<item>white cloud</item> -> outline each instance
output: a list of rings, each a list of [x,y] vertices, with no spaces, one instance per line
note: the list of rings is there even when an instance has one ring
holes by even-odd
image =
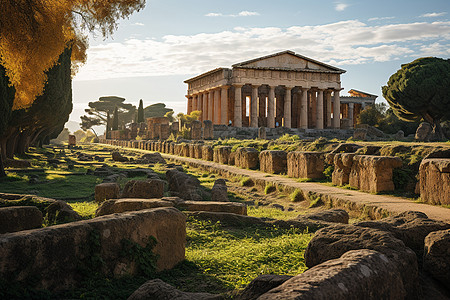
[[[261,15],[257,12],[247,11],[242,11],[237,14],[231,14],[225,15],[221,13],[214,13],[214,12],[206,14],[205,16],[210,17],[241,17],[256,16]]]
[[[349,5],[345,3],[336,3],[335,6],[335,10],[338,11],[344,11]]]
[[[287,28],[268,27],[264,28],[247,28],[239,27],[231,30],[214,33],[202,33],[191,35],[167,35],[160,39],[130,39],[122,43],[115,42],[102,44],[88,49],[88,63],[81,69],[75,80],[85,80],[128,77],[196,74],[210,70],[220,66],[229,67],[235,63],[289,49],[303,55],[337,66],[395,60],[406,57],[450,55],[450,22],[423,22],[400,24],[372,25],[356,20],[350,20],[314,26],[294,26]]]
[[[209,13],[204,16],[211,17],[215,17],[224,16],[220,13]]]
[[[447,12],[442,12],[438,13],[435,12],[431,13],[427,13],[420,16],[421,17],[438,17],[443,16],[447,14]]]
[[[372,17],[374,18],[369,18],[368,21],[372,21],[385,20],[393,19],[396,17]]]
[[[131,25],[135,26],[146,26],[144,25],[146,24],[137,22]]]
[[[237,15],[240,16],[256,16],[261,15],[257,12],[246,11],[242,11]]]

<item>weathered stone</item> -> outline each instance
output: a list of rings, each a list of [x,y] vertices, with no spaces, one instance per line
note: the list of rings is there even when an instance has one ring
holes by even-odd
[[[430,158],[422,160],[419,168],[420,184],[420,190],[421,200],[426,203],[440,205],[450,205],[450,158]]]
[[[416,299],[418,294],[418,267],[416,254],[401,241],[388,232],[370,228],[361,227],[350,225],[335,225],[318,230],[315,235],[308,245],[305,254],[305,263],[307,267],[311,268],[328,260],[337,258],[346,252],[351,250],[366,249],[374,250],[383,253],[392,261],[391,268],[396,268],[401,275],[402,281],[409,298]]]
[[[441,282],[448,287],[450,280],[450,229],[445,230],[437,231],[431,233],[426,236],[425,241],[425,247],[424,260],[423,265],[425,270]]]
[[[219,212],[230,213],[242,215],[247,215],[247,207],[245,204],[234,202],[224,202],[202,201],[186,201],[179,204],[178,203],[178,207],[183,210],[192,211],[198,211]]]
[[[10,232],[14,232],[24,230],[32,229],[41,227],[43,223],[43,217],[41,211],[37,207],[31,206],[15,206],[11,207],[6,207],[0,208],[0,234]]]
[[[208,145],[204,145],[203,147],[202,145],[202,159],[208,161],[213,161],[213,149],[212,147]]]
[[[353,164],[353,158],[355,154],[351,153],[340,153],[333,155],[334,161],[334,170],[332,174],[332,182],[334,185],[338,185],[340,186],[345,185],[349,183],[349,178],[351,170],[351,168]]]
[[[112,153],[112,157],[113,161],[124,162],[128,161],[128,158],[121,155],[119,152],[116,151]]]
[[[265,139],[267,138],[266,129],[265,127],[259,127],[258,130],[258,139]]]
[[[141,156],[140,160],[146,161],[142,163],[150,164],[154,164],[158,163],[165,164],[166,162],[164,158],[162,157],[160,153],[154,152],[156,153],[147,153]]]
[[[211,190],[211,199],[212,201],[221,202],[225,202],[229,201],[228,196],[228,194],[226,182],[224,179],[217,179],[214,184]]]
[[[68,146],[71,147],[76,146],[76,136],[74,135],[69,135],[68,140]]]
[[[366,140],[367,134],[367,129],[363,128],[358,128],[356,129],[355,129],[353,134],[353,138],[357,140]]]
[[[358,149],[355,153],[355,154],[360,155],[380,155],[380,150],[382,147],[380,146],[368,145]]]
[[[116,183],[102,183],[95,186],[95,201],[98,202],[102,202],[106,200],[119,198],[120,190],[120,186]]]
[[[393,262],[383,254],[372,250],[363,249],[346,252],[339,258],[324,262],[288,280],[279,286],[262,295],[258,300],[281,299],[340,299],[344,300],[351,299],[404,299],[406,295],[405,288],[401,279],[401,275],[397,269],[392,267]]]
[[[181,151],[180,156],[186,157],[190,157],[190,151],[189,144],[182,143],[181,146]]]
[[[366,192],[377,193],[383,191],[393,191],[395,188],[393,181],[393,169],[398,168],[402,166],[402,160],[398,157],[382,156],[360,155],[355,155],[353,158],[353,162],[349,178],[349,182],[350,186]]]
[[[266,223],[262,219],[245,215],[224,212],[204,211],[189,211],[185,212],[188,216],[192,216],[196,219],[203,220],[209,220],[215,223],[219,222],[223,226],[227,226],[232,227],[236,226],[240,227],[245,226],[266,226]],[[270,227],[273,227],[272,223]]]
[[[418,127],[415,134],[415,139],[419,141],[426,142],[431,140],[432,138],[432,128],[430,124],[426,122],[422,122]]]
[[[200,121],[196,120],[192,122],[191,131],[191,139],[194,140],[200,140],[202,137],[202,125]]]
[[[128,300],[161,300],[165,299],[170,300],[174,299],[175,300],[220,300],[224,299],[221,295],[217,295],[206,293],[197,293],[183,292],[178,290],[172,286],[164,282],[160,279],[154,279],[146,282],[129,297]]]
[[[9,159],[7,158],[4,162],[4,167],[13,168],[28,168],[32,167],[32,165],[30,161],[17,159]]]
[[[259,153],[256,149],[248,147],[241,147],[236,150],[235,155],[235,160],[234,164],[238,167],[248,169],[258,169],[259,165]]]
[[[298,220],[307,219],[323,221],[328,222],[337,223],[348,224],[349,216],[348,212],[342,209],[331,209],[329,210],[321,211],[314,213],[306,215],[299,215],[296,219]]]
[[[170,125],[168,124],[161,124],[159,130],[160,130],[159,134],[159,138],[162,140],[165,140],[169,138],[170,134]],[[164,152],[162,148],[161,151],[162,152]]]
[[[193,144],[189,144],[189,157],[194,158],[195,158],[195,153],[194,149],[195,145]]]
[[[66,202],[61,200],[57,200],[51,204],[46,208],[46,212],[47,218],[49,223],[58,222],[56,223],[66,222],[70,222],[78,220],[81,220],[81,216],[76,212],[73,210],[71,206],[66,203]]]
[[[230,152],[228,159],[228,165],[235,165],[236,157],[236,152]]]
[[[228,164],[229,158],[231,151],[232,147],[228,146],[219,146],[214,148],[213,161],[222,164]]]
[[[146,199],[159,198],[163,197],[164,191],[164,181],[157,179],[150,179],[146,180],[131,180],[126,183],[121,195],[121,198],[141,198]]]
[[[195,177],[175,169],[171,169],[166,172],[166,177],[168,181],[169,185],[169,190],[172,194],[181,198],[185,200],[203,200],[203,195],[200,184],[199,180]]]
[[[153,250],[159,257],[156,265],[158,270],[170,269],[185,258],[185,243],[186,237],[185,216],[174,208],[157,208],[153,209],[111,216],[107,216],[55,226],[0,235],[0,277],[7,279],[12,282],[23,282],[36,288],[51,290],[64,290],[73,288],[82,280],[79,269],[84,267],[91,268],[91,257],[93,253],[100,256],[104,263],[103,267],[95,270],[106,275],[136,274],[138,270],[137,266],[132,257],[124,257],[122,241],[126,240],[145,246],[151,237],[156,238],[157,243]]]
[[[252,300],[256,299],[263,294],[279,286],[288,280],[292,278],[292,276],[284,275],[278,275],[266,274],[264,275],[260,275],[254,279],[246,286],[244,290],[240,292],[236,299],[237,300]]]
[[[171,207],[175,205],[171,201],[167,201],[160,199],[140,199],[136,198],[128,199],[124,198],[122,199],[115,199],[104,201],[97,209],[95,213],[96,217],[106,215],[117,213],[121,213],[131,211],[136,211],[153,208],[162,207]]]
[[[320,152],[307,152],[296,151],[292,152],[289,152],[287,156],[287,173],[289,177],[300,178],[309,178],[316,179],[324,177],[323,173],[324,169],[324,154]]]
[[[213,124],[211,120],[204,120],[203,123],[203,138],[204,140],[213,139],[214,137],[213,128]]]
[[[285,151],[277,150],[265,150],[260,152],[259,157],[260,167],[260,171],[268,173],[277,174],[285,174],[287,171],[287,154]]]

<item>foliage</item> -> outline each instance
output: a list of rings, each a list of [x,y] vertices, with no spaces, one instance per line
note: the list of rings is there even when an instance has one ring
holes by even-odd
[[[141,123],[145,121],[144,117],[144,113],[143,102],[141,98],[140,100],[138,110],[137,123]]]
[[[266,185],[264,191],[265,194],[269,194],[276,191],[276,186],[272,185],[274,184],[269,183],[267,184]]]
[[[174,111],[170,111],[168,112],[163,116],[169,119],[169,122],[175,122],[176,120],[176,118],[172,115],[174,115]]]
[[[379,125],[384,117],[387,108],[385,103],[375,103],[374,105],[370,105],[363,110],[362,110],[357,119],[357,124],[367,124],[371,126],[375,126]]]
[[[241,186],[244,186],[249,187],[254,185],[254,184],[253,180],[249,177],[247,177],[243,178],[240,182]]]
[[[187,114],[181,113],[177,114],[177,118],[184,124],[190,124],[194,121],[199,120],[199,119],[201,115],[201,111],[193,111],[189,114]]]
[[[332,174],[334,170],[334,164],[332,165],[327,166],[323,172],[324,175],[326,180],[330,182],[332,181]]]
[[[84,201],[82,202],[70,202],[68,203],[73,209],[75,211],[84,219],[90,219],[94,217],[95,217],[95,212],[99,205],[96,202],[92,201]]]
[[[157,104],[153,104],[144,108],[144,116],[146,120],[146,118],[159,117],[164,117],[166,113],[167,113],[174,110],[166,107],[167,106],[163,103],[155,103]]]
[[[292,202],[299,202],[304,200],[304,199],[303,195],[301,191],[297,189],[296,189],[290,194],[290,198]]]
[[[66,128],[64,128],[55,139],[51,140],[51,142],[59,144],[63,144],[64,142],[68,142],[69,135],[70,133],[68,129]]]
[[[278,138],[277,141],[282,142],[292,142],[300,140],[300,137],[297,135],[284,134],[284,135]]]
[[[118,19],[128,17],[134,12],[143,9],[145,5],[145,0],[112,0],[108,1],[98,0],[0,0],[2,11],[0,18],[0,64],[4,66],[11,83],[15,87],[16,91],[13,109],[29,108],[37,96],[43,93],[47,77],[46,72],[56,64],[59,57],[66,48],[73,48],[72,60],[75,64],[85,62],[85,52],[87,48],[87,32],[99,31],[105,37],[110,35],[116,29]]]
[[[399,118],[408,121],[416,121],[423,119],[432,125],[435,132],[441,140],[444,135],[440,127],[441,120],[450,120],[450,80],[450,59],[444,59],[431,57],[417,59],[410,63],[402,65],[400,70],[399,70],[389,78],[387,85],[382,87],[383,96],[387,100],[393,111]]]
[[[121,255],[133,261],[137,264],[138,271],[138,275],[142,275],[148,277],[154,275],[156,271],[156,263],[159,256],[153,252],[153,250],[157,243],[157,239],[152,236],[150,236],[145,246],[144,247],[135,242],[125,239],[121,240],[122,247],[122,251]]]

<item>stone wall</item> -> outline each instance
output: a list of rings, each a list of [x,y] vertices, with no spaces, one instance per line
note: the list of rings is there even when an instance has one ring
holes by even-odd
[[[259,165],[259,153],[256,149],[248,147],[241,147],[236,150],[235,159],[235,163],[234,161],[235,166],[247,169],[258,169]]]
[[[421,200],[425,202],[425,203],[441,205],[450,205],[450,158],[432,158],[428,159],[424,159],[421,164],[419,169],[420,183],[420,190]]]
[[[259,154],[260,166],[260,170],[263,172],[277,174],[285,174],[287,170],[287,153],[284,151],[278,150],[264,150]]]
[[[289,152],[287,156],[287,173],[289,177],[300,178],[306,178],[317,179],[323,177],[324,165],[324,154],[320,152],[309,152],[295,151],[293,152]]]

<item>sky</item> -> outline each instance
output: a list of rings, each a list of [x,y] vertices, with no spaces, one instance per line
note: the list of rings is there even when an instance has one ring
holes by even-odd
[[[75,77],[73,83],[73,97],[74,109],[70,117],[71,121],[79,122],[89,102],[96,101],[99,97],[113,95],[127,98],[126,102],[138,105],[139,99],[143,99],[144,107],[161,101],[177,112],[186,112],[186,94],[187,86],[183,81],[191,77],[218,67],[229,67],[236,63],[286,50],[290,50],[307,57],[347,70],[341,77],[342,95],[346,95],[348,90],[355,89],[378,95],[378,100],[383,101],[381,88],[402,65],[420,57],[430,56],[450,58],[450,0],[444,0],[345,0],[340,1],[318,0],[229,0],[225,1],[209,0],[147,0],[145,9],[120,22],[118,29],[111,38],[91,35],[87,61]]]

